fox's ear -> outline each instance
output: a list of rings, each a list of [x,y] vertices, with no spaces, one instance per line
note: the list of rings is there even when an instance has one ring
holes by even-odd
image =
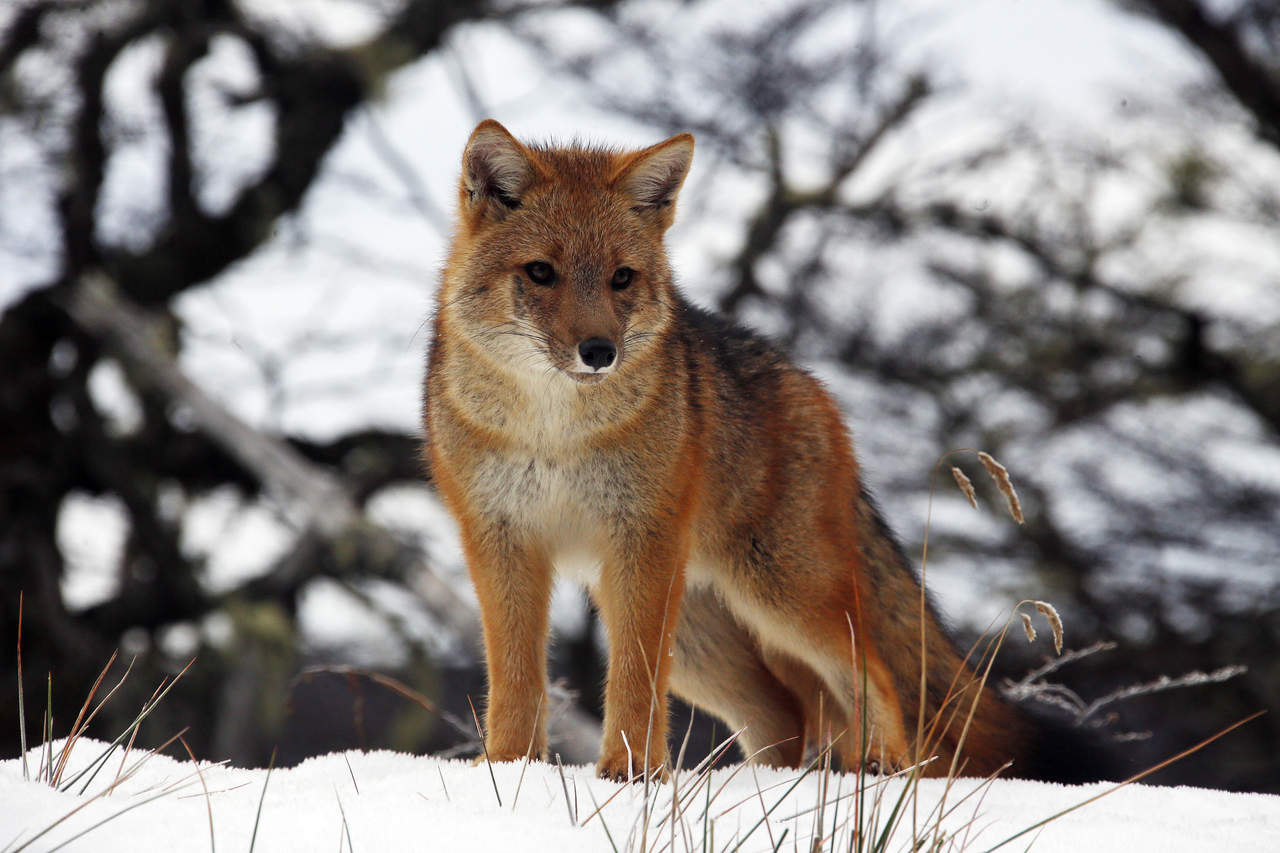
[[[479,124],[471,134],[463,154],[462,183],[462,196],[464,205],[487,207],[498,213],[519,207],[521,194],[534,182],[536,170],[527,149],[520,143],[498,121],[487,119]]]
[[[674,216],[674,202],[691,164],[694,148],[694,137],[688,133],[682,133],[663,142],[635,153],[624,162],[613,182],[633,199],[635,211],[645,213],[658,212],[664,227],[669,226]]]

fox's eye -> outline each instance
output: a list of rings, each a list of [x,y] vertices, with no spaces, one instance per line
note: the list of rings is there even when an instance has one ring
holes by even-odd
[[[537,261],[529,263],[525,267],[526,273],[531,280],[537,284],[548,285],[553,284],[555,277],[555,272],[553,268],[549,263],[542,261]]]
[[[614,290],[620,290],[624,289],[630,285],[634,276],[634,270],[627,267],[620,267],[614,273],[611,280],[611,285]]]

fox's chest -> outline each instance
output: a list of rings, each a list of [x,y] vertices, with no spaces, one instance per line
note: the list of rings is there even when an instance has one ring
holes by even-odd
[[[476,511],[544,549],[552,558],[558,571],[593,586],[610,542],[615,541],[624,526],[646,512],[644,477],[622,454],[601,451],[567,459],[516,451],[493,452],[472,465],[470,499]]]

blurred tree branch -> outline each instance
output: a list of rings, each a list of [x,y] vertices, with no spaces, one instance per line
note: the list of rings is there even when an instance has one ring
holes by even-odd
[[[1208,62],[1224,87],[1255,120],[1257,133],[1271,145],[1280,148],[1280,35],[1280,21],[1274,4],[1268,0],[1246,0],[1229,13],[1215,9],[1213,5],[1199,0],[1124,0],[1122,6],[1152,17],[1179,35]]]

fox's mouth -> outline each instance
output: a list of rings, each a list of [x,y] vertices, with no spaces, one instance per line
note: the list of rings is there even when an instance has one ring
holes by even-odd
[[[566,370],[562,371],[573,380],[581,384],[592,385],[598,384],[604,381],[611,374],[611,370],[596,372],[573,371]]]

